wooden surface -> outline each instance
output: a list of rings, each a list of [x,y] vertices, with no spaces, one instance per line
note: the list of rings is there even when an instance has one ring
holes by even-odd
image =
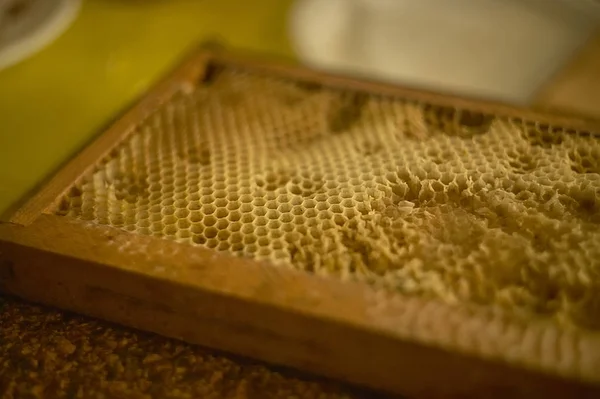
[[[250,360],[223,354],[183,342],[125,328],[105,322],[23,302],[14,298],[0,296],[0,382],[0,398],[70,398],[93,399],[112,398],[135,399],[274,399],[288,398],[309,399],[393,399],[387,396],[379,395],[283,369],[278,369]]]
[[[590,117],[600,120],[600,32],[591,39],[565,68],[546,84],[538,94],[534,102],[534,106],[545,110],[567,112],[572,114]]]

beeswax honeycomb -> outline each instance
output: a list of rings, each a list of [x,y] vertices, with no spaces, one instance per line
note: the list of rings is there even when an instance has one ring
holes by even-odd
[[[181,93],[143,121],[113,153],[74,187],[62,201],[56,213],[141,234],[165,238],[314,273],[364,281],[407,294],[440,299],[448,303],[471,303],[501,307],[517,314],[549,318],[566,327],[600,330],[600,139],[592,132],[575,131],[529,121],[500,117],[395,98],[344,91],[267,76],[257,72],[228,67],[215,70],[211,80],[189,93]]]

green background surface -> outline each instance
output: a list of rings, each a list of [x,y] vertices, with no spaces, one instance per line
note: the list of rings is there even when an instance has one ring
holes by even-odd
[[[287,18],[291,0],[86,0],[76,22],[58,40],[28,60],[0,72],[0,215],[25,196],[86,144],[110,121],[128,106],[181,59],[192,46],[203,41],[218,39],[233,48],[248,50],[284,57],[293,57],[287,37]]]

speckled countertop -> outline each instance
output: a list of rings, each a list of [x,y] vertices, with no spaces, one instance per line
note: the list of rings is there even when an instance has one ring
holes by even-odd
[[[17,299],[0,296],[0,399],[23,398],[113,398],[134,399],[157,398],[165,399],[174,398],[208,399],[213,398],[265,399],[272,398],[365,399],[384,398],[378,394],[361,392],[334,382],[298,375],[290,370],[280,370],[253,361],[216,353],[203,348],[151,334],[134,331],[100,321],[26,303]]]

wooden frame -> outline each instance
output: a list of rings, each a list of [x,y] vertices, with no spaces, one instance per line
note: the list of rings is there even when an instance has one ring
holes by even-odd
[[[561,109],[575,115],[586,115],[600,118],[600,80],[597,73],[600,69],[600,28],[597,31],[569,63],[542,87],[534,98],[534,102],[538,108],[550,111]]]
[[[487,103],[346,78],[275,63],[265,63],[214,51],[201,50],[195,53],[84,151],[76,156],[6,222],[0,225],[0,290],[24,298],[188,341],[392,392],[413,395],[486,395],[493,391],[508,396],[582,397],[600,394],[600,335],[560,330],[554,325],[538,319],[527,323],[481,307],[451,307],[440,302],[406,297],[376,290],[368,286],[309,275],[156,238],[148,237],[51,214],[59,198],[83,175],[129,135],[135,123],[180,90],[188,90],[202,80],[213,63],[235,64],[335,87],[356,89],[552,123],[579,129],[596,130],[600,125],[593,121],[521,110],[500,104]],[[548,339],[557,341],[543,350],[534,343]]]

